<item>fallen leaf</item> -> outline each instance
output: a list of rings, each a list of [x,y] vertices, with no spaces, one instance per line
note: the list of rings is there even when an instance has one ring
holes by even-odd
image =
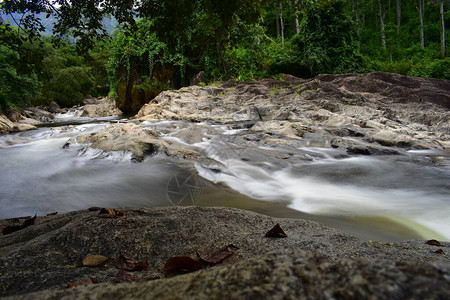
[[[81,286],[86,285],[90,285],[99,283],[97,279],[93,278],[87,278],[89,279],[82,280],[78,282],[69,282],[67,283],[68,287],[69,288]]]
[[[35,217],[28,217],[20,226],[18,225],[7,226],[2,230],[2,234],[4,235],[8,234],[21,230],[34,224],[37,217],[37,215],[33,216]]]
[[[163,272],[166,273],[187,273],[199,270],[203,267],[201,262],[196,260],[195,260],[189,256],[174,256],[170,258],[169,258],[164,267]]]
[[[426,244],[435,246],[439,246],[441,247],[445,245],[443,245],[438,241],[433,239],[434,240],[429,240],[424,243]]]
[[[138,262],[131,258],[123,255],[121,254],[118,259],[116,264],[116,268],[131,271],[137,271],[144,270],[148,268],[148,260],[142,261],[143,262]]]
[[[48,213],[47,216],[51,216],[59,214],[57,213],[59,212],[54,212],[52,213]]]
[[[441,254],[445,255],[446,253],[441,249],[437,249],[439,250],[434,251],[434,253]]]
[[[98,211],[102,209],[101,207],[91,207],[87,209],[90,211]]]
[[[265,234],[266,237],[281,238],[286,238],[287,236],[286,234],[280,226],[279,224],[276,224],[272,229]]]
[[[25,228],[27,227],[35,224],[35,221],[37,217],[37,215],[35,215],[35,216],[31,218],[27,218],[22,224],[22,227]]]
[[[104,256],[100,255],[87,255],[82,261],[83,266],[87,266],[92,267],[98,266],[102,264],[108,260],[108,258]]]
[[[125,215],[122,211],[114,209],[106,208],[102,208],[99,213],[99,215],[104,214],[108,214],[109,216],[114,218],[115,217],[119,216],[123,218],[125,217]]]
[[[224,260],[233,254],[233,252],[229,250],[230,246],[226,246],[224,247],[219,249],[215,251],[213,251],[209,253],[201,253],[197,252],[198,257],[203,261],[208,263],[215,264],[222,262]]]

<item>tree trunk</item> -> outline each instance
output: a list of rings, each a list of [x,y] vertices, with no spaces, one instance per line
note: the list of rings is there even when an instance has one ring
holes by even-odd
[[[444,58],[445,58],[446,54],[445,43],[445,30],[444,5],[444,1],[441,1],[440,6],[440,25],[441,29],[440,31],[441,35],[440,39],[441,45],[441,57]]]
[[[424,11],[424,0],[419,0],[419,9],[420,27],[420,42],[422,50],[424,47],[425,49],[424,32],[424,21],[423,17]]]
[[[381,28],[381,40],[383,49],[386,50],[386,43],[385,24],[385,13],[383,9],[382,0],[379,0],[379,13]]]
[[[284,47],[284,28],[283,11],[283,7],[281,3],[280,4],[280,23],[281,33],[282,43],[282,47]]]
[[[289,1],[289,2],[292,8],[293,5],[294,16],[293,17],[294,29],[294,33],[297,34],[299,33],[299,27],[298,10],[298,5],[297,1],[294,1],[292,4],[292,1]]]
[[[352,1],[353,10],[355,11],[356,25],[357,40],[357,44],[358,54],[360,51],[360,46],[361,48],[360,41],[361,24],[360,11],[355,0]]]
[[[280,30],[279,15],[279,9],[277,5],[276,10],[276,24],[277,38],[281,37],[280,36]]]
[[[396,13],[397,35],[398,36],[400,32],[401,18],[401,0],[396,0]]]

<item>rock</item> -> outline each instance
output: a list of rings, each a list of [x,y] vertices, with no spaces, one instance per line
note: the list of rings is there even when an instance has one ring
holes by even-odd
[[[94,118],[111,116],[116,115],[121,115],[122,113],[115,105],[115,101],[112,99],[104,98],[104,99],[95,103],[91,104],[87,104],[83,106],[81,116],[83,117],[87,117]]]
[[[53,101],[54,102],[52,102],[47,106],[47,110],[52,113],[56,113],[60,112],[60,107],[57,103]]]
[[[25,115],[29,118],[30,118],[43,122],[49,122],[54,119],[54,115],[51,113],[42,109],[34,107],[30,108],[28,108],[24,110]]]
[[[36,126],[41,124],[43,123],[39,121],[34,119],[28,118],[26,118],[21,120],[17,123],[24,124],[32,125]]]
[[[147,155],[154,155],[161,153],[171,156],[188,159],[194,159],[201,160],[202,156],[194,150],[180,147],[158,138],[158,133],[154,130],[143,128],[137,125],[130,123],[120,123],[111,125],[104,129],[97,132],[78,136],[69,140],[64,146],[65,148],[71,145],[80,145],[84,146],[83,151],[89,147],[102,150],[107,152],[116,151],[127,151],[131,152],[135,161],[140,162],[144,160]]]
[[[389,130],[380,130],[380,131],[376,133],[371,136],[371,139],[385,146],[390,146],[407,147],[411,145],[412,138],[410,136],[400,133],[397,132],[399,131]]]
[[[27,123],[27,119],[23,120],[22,120],[18,123],[13,122],[10,120],[4,115],[0,115],[0,134],[3,134],[12,132],[25,131],[29,130],[36,129],[36,126]]]
[[[136,117],[143,121],[169,120],[206,121],[225,124],[259,124],[250,128],[250,133],[264,132],[270,135],[274,133],[283,139],[297,139],[307,146],[332,147],[331,139],[342,136],[346,148],[355,142],[363,144],[368,142],[373,145],[368,150],[379,149],[380,145],[386,147],[409,149],[434,149],[448,151],[447,141],[450,140],[450,97],[448,93],[450,86],[450,81],[446,80],[419,78],[387,73],[372,73],[370,74],[323,74],[309,80],[302,80],[286,76],[284,81],[269,79],[256,82],[226,82],[219,86],[191,86],[175,91],[165,91],[141,108]],[[305,131],[296,129],[299,125],[311,128],[322,128],[321,133],[305,135]],[[268,135],[261,143],[267,142]],[[400,151],[394,148],[392,152]]]
[[[446,255],[433,253],[437,248],[420,241],[411,241],[388,244],[364,241],[315,222],[296,219],[279,219],[231,208],[172,207],[148,209],[121,209],[125,214],[125,218],[98,218],[98,212],[82,211],[53,216],[39,217],[34,225],[0,238],[0,250],[2,254],[2,267],[0,271],[0,296],[16,295],[13,299],[109,298],[113,295],[119,298],[155,298],[168,297],[168,290],[172,299],[191,298],[201,299],[270,298],[325,298],[330,296],[344,298],[366,298],[370,296],[383,299],[438,297],[447,298],[449,294],[450,258]],[[230,244],[234,245],[233,254],[218,265],[194,273],[170,278],[162,272],[166,261],[172,256],[202,253],[211,248],[218,249]],[[113,260],[97,268],[85,267],[81,263],[83,258],[90,253],[102,253],[106,257],[117,258],[121,253],[140,261],[148,259],[148,269],[133,274],[142,278],[160,276],[160,280],[140,283],[114,284],[117,272]],[[67,282],[77,282],[87,278],[97,278],[102,284],[96,286],[66,289]],[[288,237],[283,239],[266,238],[264,234],[278,222]],[[440,241],[443,251],[447,252],[450,243]],[[22,294],[43,290],[47,291],[26,295]]]
[[[27,124],[26,124],[19,123],[15,125],[18,131],[24,131],[33,130],[37,128],[37,127],[33,125]]]
[[[204,71],[201,71],[194,76],[193,76],[190,82],[190,85],[199,85],[201,83],[206,83],[205,79],[205,75]]]

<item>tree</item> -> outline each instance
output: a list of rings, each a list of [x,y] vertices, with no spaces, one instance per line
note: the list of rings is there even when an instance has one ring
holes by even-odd
[[[397,37],[398,37],[400,32],[401,18],[401,0],[396,0],[396,21],[397,29],[396,27]]]
[[[378,1],[379,14],[381,29],[381,43],[384,50],[386,50],[386,39],[385,22],[385,17],[386,13],[383,5],[383,1],[381,0]]]
[[[424,27],[424,19],[425,1],[423,0],[419,0],[418,3],[419,7],[418,8],[420,24],[420,44],[422,49],[425,48],[425,44]]]
[[[345,1],[335,0],[333,1],[311,2],[305,7],[300,28],[301,28],[300,39],[301,42],[299,46],[303,53],[303,63],[308,66],[312,74],[316,74],[326,72],[330,73],[351,72],[360,70],[362,63],[357,50],[355,24],[350,15],[346,10],[346,5]]]

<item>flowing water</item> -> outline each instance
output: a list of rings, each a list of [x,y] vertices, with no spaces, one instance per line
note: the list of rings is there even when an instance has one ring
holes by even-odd
[[[110,118],[96,119],[76,118],[73,113],[57,116],[57,124],[32,131],[0,136],[0,219],[56,212],[60,213],[94,206],[109,207],[148,207],[174,205],[190,205],[227,206],[247,209],[279,217],[290,217],[316,220],[368,239],[398,240],[412,238],[443,238],[450,241],[450,154],[433,151],[409,151],[406,155],[378,156],[346,156],[339,150],[329,148],[268,146],[256,141],[243,143],[241,137],[248,134],[247,129],[233,129],[229,126],[171,121],[153,123],[145,122],[139,125],[157,129],[165,140],[201,151],[206,156],[221,163],[216,169],[194,161],[185,161],[160,155],[146,158],[142,163],[132,162],[130,153],[107,153],[90,148],[74,147],[62,148],[69,138],[102,129],[115,121]],[[180,192],[180,181],[189,187],[185,193]]]

